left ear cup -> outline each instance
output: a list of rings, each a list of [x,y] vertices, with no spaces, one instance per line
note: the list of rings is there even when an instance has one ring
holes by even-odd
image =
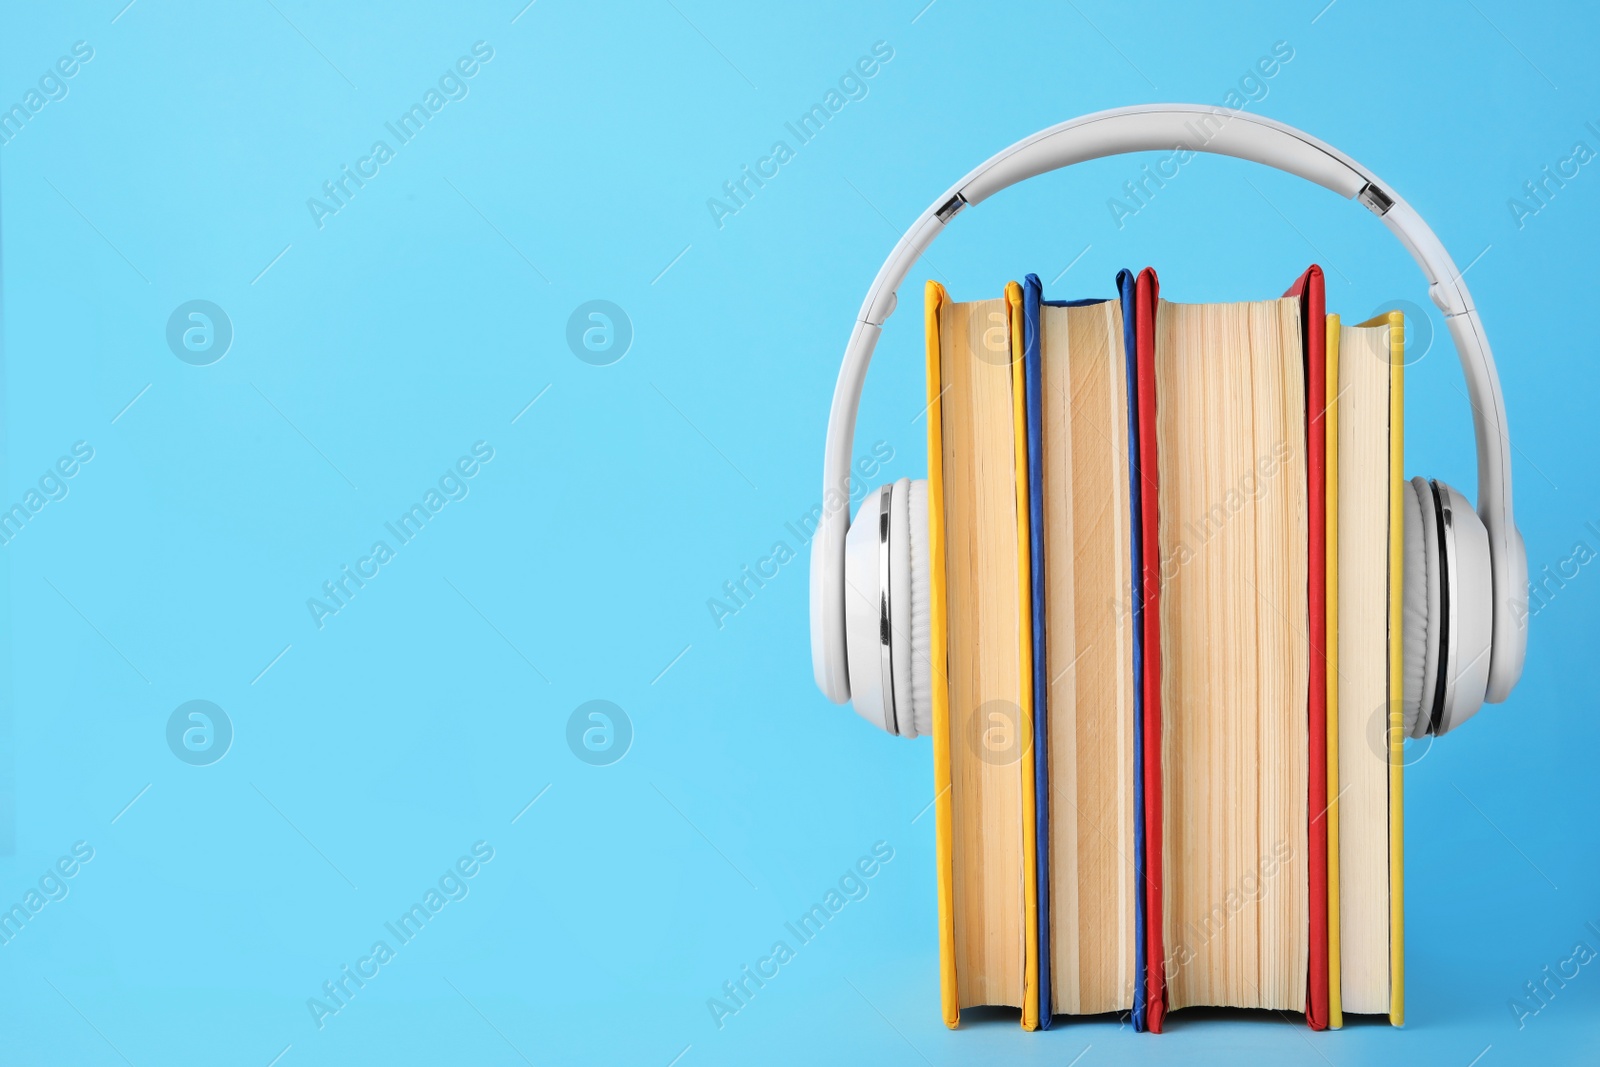
[[[889,733],[912,738],[929,732],[931,725],[930,595],[927,544],[927,509],[926,482],[903,479],[867,494],[846,534],[846,642],[851,702],[860,716]]]

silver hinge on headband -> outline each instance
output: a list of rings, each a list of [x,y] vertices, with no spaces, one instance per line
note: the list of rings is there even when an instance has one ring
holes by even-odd
[[[967,203],[958,192],[936,210],[936,217],[941,224],[946,223],[964,207]]]
[[[1382,217],[1392,208],[1394,202],[1392,197],[1373,184],[1367,182],[1357,194],[1357,199],[1377,216]]]

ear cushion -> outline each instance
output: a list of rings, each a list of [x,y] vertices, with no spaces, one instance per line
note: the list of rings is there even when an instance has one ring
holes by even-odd
[[[901,724],[903,736],[923,736],[931,733],[933,668],[931,656],[931,572],[927,484],[926,480],[912,480],[909,487],[909,513],[910,615],[911,652],[908,664],[911,680],[911,715],[901,714]]]
[[[890,575],[889,584],[891,678],[894,714],[890,725],[898,736],[916,737],[913,712],[913,672],[911,668],[912,627],[910,538],[909,479],[901,478],[889,486],[890,500],[889,550],[887,554]]]
[[[1447,688],[1441,715],[1432,732],[1442,734],[1460,725],[1479,710],[1485,699],[1490,669],[1493,628],[1493,581],[1487,529],[1462,493],[1442,482],[1434,482],[1441,506],[1447,542],[1444,547],[1447,608],[1445,663],[1441,672],[1441,681]]]
[[[1404,733],[1418,738],[1427,732],[1437,682],[1439,653],[1439,627],[1433,624],[1440,616],[1440,595],[1442,567],[1432,489],[1422,477],[1413,478],[1402,495],[1404,515],[1403,602],[1402,614],[1403,704]]]

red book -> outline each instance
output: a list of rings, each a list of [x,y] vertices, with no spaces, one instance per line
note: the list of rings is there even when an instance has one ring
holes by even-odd
[[[1329,979],[1327,773],[1326,541],[1326,325],[1324,275],[1318,266],[1312,265],[1284,295],[1300,298],[1306,363],[1308,515],[1309,523],[1308,585],[1308,624],[1310,644],[1308,702],[1309,766],[1308,770],[1309,966],[1306,1013],[1309,1025],[1316,1030],[1327,1029],[1330,1014]]]
[[[1154,336],[1159,285],[1155,272],[1147,267],[1137,278],[1135,301],[1135,326],[1141,483],[1144,677],[1142,681],[1144,718],[1143,767],[1145,823],[1146,1021],[1149,1032],[1161,1033],[1166,1007],[1166,983],[1162,896],[1161,624],[1160,619],[1161,558],[1160,554]]]
[[[1306,374],[1308,513],[1308,624],[1310,649],[1308,683],[1308,824],[1309,932],[1307,1018],[1313,1029],[1326,1029],[1329,1019],[1327,835],[1326,576],[1326,323],[1324,277],[1315,264],[1284,295],[1300,297]],[[1155,272],[1147,267],[1138,277],[1135,299],[1143,553],[1144,759],[1146,970],[1147,1026],[1151,1033],[1161,1033],[1167,1006],[1167,979],[1163,913],[1163,871],[1161,561],[1154,347],[1159,285]]]

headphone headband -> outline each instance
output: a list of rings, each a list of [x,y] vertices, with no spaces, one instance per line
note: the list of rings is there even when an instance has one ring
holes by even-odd
[[[1443,313],[1462,366],[1473,411],[1477,451],[1478,512],[1488,533],[1493,590],[1493,631],[1487,701],[1503,701],[1521,673],[1526,641],[1526,616],[1515,608],[1525,591],[1527,571],[1523,543],[1513,521],[1508,429],[1500,387],[1489,345],[1467,286],[1442,244],[1414,209],[1369,171],[1338,150],[1288,125],[1227,108],[1181,104],[1157,104],[1118,108],[1073,119],[1020,140],[977,167],[930,206],[904,234],[879,271],[863,303],[848,344],[833,396],[824,458],[823,517],[812,547],[811,630],[814,672],[818,686],[830,700],[840,704],[850,697],[845,641],[845,534],[849,524],[850,451],[865,374],[883,324],[895,309],[897,289],[925,250],[958,212],[1015,183],[1086,160],[1141,151],[1182,150],[1234,156],[1295,174],[1362,203],[1382,220],[1417,261],[1429,283],[1429,296]]]

